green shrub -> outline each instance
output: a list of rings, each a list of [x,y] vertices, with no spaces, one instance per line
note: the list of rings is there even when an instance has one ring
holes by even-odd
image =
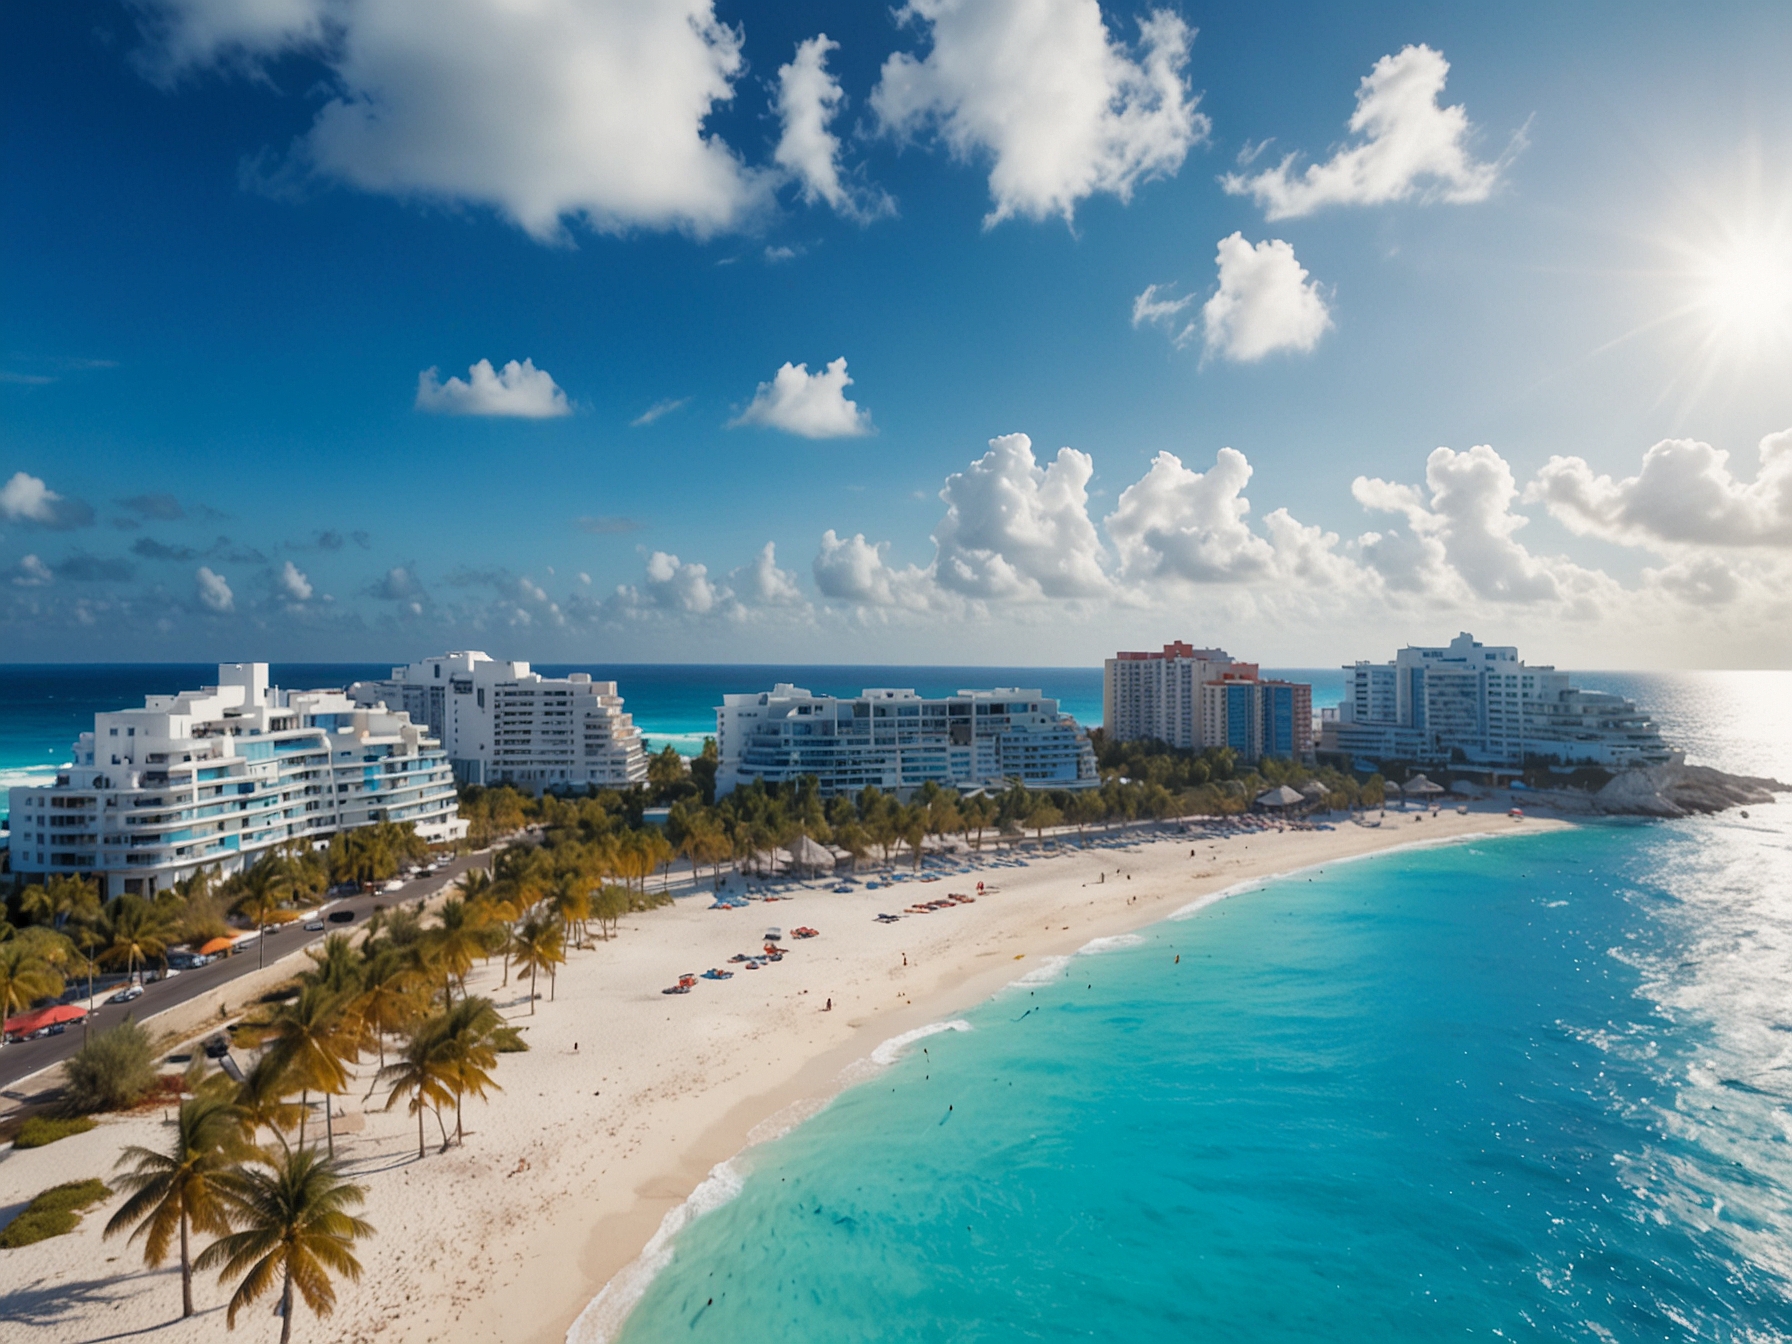
[[[41,1116],[34,1116],[24,1121],[14,1140],[14,1148],[27,1149],[45,1146],[70,1135],[86,1132],[94,1128],[96,1121],[83,1117],[56,1118]]]
[[[76,1114],[129,1107],[151,1089],[157,1076],[149,1035],[135,1021],[128,1017],[116,1027],[96,1034],[68,1061],[65,1097],[68,1110]]]
[[[530,1051],[530,1047],[523,1039],[519,1028],[512,1026],[505,1026],[495,1030],[491,1036],[495,1050],[499,1053],[517,1053]]]
[[[13,1249],[72,1231],[78,1224],[82,1210],[110,1196],[110,1189],[97,1178],[55,1186],[39,1194],[0,1233],[0,1249]]]

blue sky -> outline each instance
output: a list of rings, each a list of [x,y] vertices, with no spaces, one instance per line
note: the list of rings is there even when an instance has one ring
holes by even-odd
[[[1792,11],[1761,3],[1705,14],[1668,6],[1126,6],[1082,0],[919,0],[911,7],[581,0],[147,0],[9,8],[0,56],[0,619],[9,659],[410,658],[450,645],[547,660],[1075,662],[1183,637],[1272,663],[1315,665],[1472,630],[1560,661],[1613,666],[1784,666],[1792,621],[1792,360]]]

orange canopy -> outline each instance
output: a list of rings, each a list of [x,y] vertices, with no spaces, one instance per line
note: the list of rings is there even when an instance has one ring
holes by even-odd
[[[201,955],[213,955],[227,951],[234,945],[234,939],[227,937],[215,937],[202,945],[198,950]]]
[[[47,1026],[63,1022],[77,1021],[86,1016],[86,1009],[73,1004],[58,1004],[24,1013],[5,1021],[2,1030],[8,1034],[26,1034]]]

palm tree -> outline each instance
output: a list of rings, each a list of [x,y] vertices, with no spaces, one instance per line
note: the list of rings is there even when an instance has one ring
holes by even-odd
[[[483,906],[475,906],[457,897],[449,897],[438,914],[439,924],[426,935],[425,946],[430,960],[443,977],[444,1002],[452,1002],[452,981],[464,981],[476,957],[487,950],[489,943],[485,930],[486,912]]]
[[[308,951],[307,955],[313,964],[313,969],[301,973],[301,978],[307,983],[319,985],[335,993],[349,993],[358,989],[363,966],[362,955],[347,933],[333,932],[328,934],[321,945]]]
[[[530,915],[517,926],[514,936],[514,955],[520,974],[526,968],[530,978],[530,1014],[535,1012],[536,983],[538,971],[547,970],[552,974],[555,967],[566,959],[563,949],[563,928],[559,919],[551,915]]]
[[[252,1141],[260,1129],[267,1128],[286,1147],[285,1132],[299,1125],[303,1113],[300,1106],[286,1100],[288,1093],[280,1059],[271,1052],[262,1055],[251,1068],[236,1091],[235,1106],[246,1137]]]
[[[347,1091],[349,1080],[346,1066],[358,1059],[357,1029],[345,1011],[345,997],[320,985],[304,985],[297,998],[279,1006],[270,1020],[264,1036],[288,1094],[295,1086],[302,1092],[298,1142],[303,1146],[309,1090],[317,1090],[325,1094],[326,1124],[330,1154],[333,1158],[333,1096]]]
[[[227,1081],[219,1074],[198,1084],[193,1096],[180,1104],[171,1151],[159,1152],[139,1146],[127,1147],[116,1165],[135,1164],[117,1183],[131,1195],[104,1228],[107,1239],[135,1224],[129,1240],[145,1239],[144,1259],[151,1268],[162,1265],[178,1230],[183,1318],[194,1315],[190,1231],[221,1234],[229,1232],[227,1188],[231,1169],[254,1151],[243,1132],[242,1117],[231,1097]]]
[[[384,1109],[389,1110],[403,1097],[409,1097],[407,1111],[417,1117],[419,1140],[418,1159],[425,1155],[423,1114],[426,1109],[434,1110],[443,1134],[444,1150],[448,1144],[445,1127],[441,1126],[440,1107],[454,1097],[455,1062],[442,1049],[437,1016],[416,1025],[399,1057],[379,1071],[379,1080],[392,1086]]]
[[[372,1226],[346,1211],[364,1202],[365,1188],[342,1179],[333,1161],[319,1158],[313,1149],[297,1148],[271,1158],[268,1170],[242,1169],[230,1183],[231,1215],[241,1228],[222,1237],[204,1250],[195,1265],[201,1269],[219,1268],[220,1281],[241,1278],[227,1308],[227,1326],[233,1327],[238,1312],[281,1282],[282,1344],[290,1344],[296,1291],[317,1316],[328,1316],[335,1306],[332,1273],[358,1280],[362,1269],[352,1250],[356,1239],[372,1235]]]
[[[449,1065],[449,1084],[454,1094],[456,1115],[456,1143],[463,1141],[462,1098],[467,1091],[483,1099],[489,1087],[501,1090],[490,1075],[497,1062],[496,1035],[506,1024],[489,998],[467,996],[433,1021],[436,1051]]]
[[[257,931],[258,969],[265,965],[265,941],[267,924],[273,913],[282,907],[293,889],[292,877],[285,861],[271,852],[240,874],[240,893],[233,905],[234,910],[255,920]]]
[[[420,1015],[423,1005],[419,978],[402,949],[381,945],[363,963],[359,990],[347,1008],[359,1029],[361,1049],[377,1049],[379,1068],[383,1070],[386,1064],[384,1049],[385,1037],[405,1029]]]
[[[65,980],[51,958],[40,945],[40,940],[26,935],[17,935],[0,944],[0,1020],[26,1009],[39,999],[61,993]]]
[[[590,879],[582,872],[575,870],[558,875],[548,895],[548,908],[561,922],[567,938],[577,930],[579,942],[583,943],[583,927],[591,912]]]
[[[163,954],[174,938],[173,923],[166,911],[151,904],[138,896],[126,893],[112,899],[104,908],[102,930],[106,945],[99,958],[102,963],[115,964],[122,961],[127,967],[127,977],[138,972],[144,963]]]

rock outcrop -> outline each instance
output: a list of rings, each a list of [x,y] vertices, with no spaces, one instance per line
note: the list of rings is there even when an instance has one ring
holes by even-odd
[[[1591,810],[1600,814],[1673,818],[1724,811],[1733,807],[1774,803],[1776,793],[1792,791],[1792,786],[1773,779],[1732,775],[1709,767],[1675,763],[1620,772],[1590,798]]]

